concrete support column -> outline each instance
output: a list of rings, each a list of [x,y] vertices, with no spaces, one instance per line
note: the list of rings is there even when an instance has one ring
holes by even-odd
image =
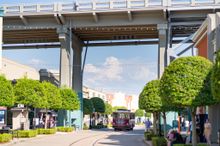
[[[64,86],[71,87],[71,75],[70,77],[71,69],[70,62],[71,58],[70,49],[71,48],[70,43],[71,43],[70,40],[70,32],[66,29],[68,28],[60,28],[62,29],[58,29],[57,31],[59,35],[59,39],[61,44],[60,53],[60,86]]]
[[[208,28],[207,32],[208,42],[208,50],[207,55],[208,53],[208,58],[210,61],[214,61],[214,53],[216,50],[215,44],[214,42],[215,38],[216,34],[215,36],[216,22],[216,18],[215,14],[208,14],[208,18],[207,16],[208,22]]]
[[[61,45],[60,52],[60,77],[59,79],[60,83],[60,87],[64,86],[69,87],[71,87],[71,64],[70,66],[71,56],[70,52],[71,46],[71,42],[70,35],[71,31],[70,31],[66,28],[62,27],[62,28],[57,29],[57,32],[59,36],[59,40]],[[69,111],[62,110],[58,112],[58,126],[64,126],[69,125],[70,127],[70,120],[68,114],[69,116]]]
[[[73,42],[72,46],[73,50],[73,62],[72,79],[72,86],[73,90],[75,90],[78,95],[80,102],[80,110],[74,112],[72,117],[78,117],[73,119],[77,119],[76,120],[75,124],[80,127],[78,128],[81,129],[83,128],[83,93],[82,88],[83,88],[82,71],[82,52],[83,46],[81,40],[79,40],[74,34],[73,36]]]
[[[159,37],[158,52],[158,79],[160,79],[164,71],[164,69],[167,63],[167,24],[158,24],[157,27],[159,34],[157,35],[159,35],[158,39]]]
[[[208,17],[208,30],[207,34],[208,38],[208,59],[211,61],[215,61],[215,52],[220,48],[219,37],[220,39],[220,34],[219,29],[220,19],[219,14],[215,15],[216,14],[209,14]],[[208,110],[208,114],[210,121],[211,125],[212,123],[212,128],[211,141],[214,143],[218,142],[217,141],[217,133],[220,128],[220,104],[216,105],[209,106]]]
[[[211,61],[215,61],[215,57],[214,53],[219,49],[220,49],[220,41],[219,43],[220,35],[220,13],[215,14],[217,15],[213,14],[208,15],[208,23],[209,21],[208,28],[208,57]],[[211,141],[215,143],[217,142],[217,133],[220,128],[220,104],[217,105],[209,106],[208,111],[210,121],[212,125],[212,130]]]
[[[2,49],[3,35],[3,10],[0,9],[0,70],[2,67]]]

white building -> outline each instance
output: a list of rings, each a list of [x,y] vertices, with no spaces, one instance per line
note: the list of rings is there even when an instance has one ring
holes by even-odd
[[[136,111],[138,108],[138,100],[139,100],[137,95],[127,95],[124,93],[120,92],[116,92],[112,94],[108,94],[108,99],[112,100],[108,102],[111,103],[113,107],[116,106],[123,106],[132,111]],[[111,98],[109,97],[112,96]]]
[[[104,100],[104,102],[107,102],[107,96],[105,92],[97,90],[84,86],[83,87],[83,97],[86,98],[98,97]]]
[[[6,75],[4,76],[9,80],[17,79],[22,78],[25,76],[31,79],[38,80],[39,80],[39,72],[35,69],[31,67],[24,65],[8,59],[4,58],[2,58],[2,68],[0,70],[0,74]]]

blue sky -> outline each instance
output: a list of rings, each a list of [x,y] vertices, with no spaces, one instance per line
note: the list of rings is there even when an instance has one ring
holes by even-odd
[[[106,91],[121,91],[127,94],[134,94],[138,95],[146,83],[152,79],[156,79],[157,75],[157,45],[141,45],[139,46],[128,46],[106,47],[92,47],[88,49],[84,78],[84,84],[92,88],[99,89]],[[45,68],[51,70],[59,71],[59,48],[55,49],[44,49],[22,50],[15,50],[3,51],[3,57],[5,57],[30,66],[34,67],[39,70],[41,68]],[[10,0],[10,3],[6,0],[1,0],[1,4],[29,3],[35,3],[35,0],[29,1],[31,0]],[[38,0],[38,3],[43,3],[54,2],[53,0]],[[65,1],[69,3],[69,0]],[[60,1],[56,0],[54,1]]]

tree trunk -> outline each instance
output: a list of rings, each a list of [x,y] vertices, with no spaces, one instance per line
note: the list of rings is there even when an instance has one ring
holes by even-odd
[[[45,123],[44,128],[47,129],[47,110],[46,108],[45,119]]]
[[[153,131],[156,136],[157,132],[157,125],[156,127],[157,116],[156,112],[153,112]]]
[[[192,146],[196,146],[197,142],[196,128],[196,119],[195,118],[196,114],[196,110],[193,108],[191,110],[192,124]]]
[[[34,116],[33,125],[33,129],[36,129],[36,108],[34,108]]]
[[[163,116],[164,124],[163,122],[164,127],[163,125],[164,131],[164,136],[166,139],[166,124],[167,126],[166,117],[166,112],[162,112]]]

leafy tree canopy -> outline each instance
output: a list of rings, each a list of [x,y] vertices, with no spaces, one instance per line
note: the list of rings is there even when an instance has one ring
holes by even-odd
[[[62,109],[69,110],[78,110],[80,107],[80,103],[77,95],[76,92],[71,89],[67,88],[62,88],[61,90],[60,88],[60,92],[62,101]]]
[[[15,100],[13,92],[13,88],[10,82],[11,81],[6,80],[6,78],[4,76],[0,75],[0,106],[3,106],[10,107],[14,105]]]
[[[215,99],[218,99],[216,100],[220,101],[220,50],[219,50],[216,55],[216,57],[215,64],[214,64],[212,73],[211,80],[212,93]]]
[[[140,109],[137,109],[135,112],[135,116],[138,117],[143,117],[144,115],[144,111]]]
[[[164,73],[161,79],[160,87],[161,95],[164,103],[165,102],[171,105],[175,105],[181,107],[194,107],[212,104],[216,102],[211,95],[210,78],[212,67],[212,63],[208,60],[202,57],[201,57],[195,56],[197,57],[185,57],[179,58],[175,60],[166,68]]]
[[[93,113],[93,107],[94,109],[92,101],[90,99],[84,98],[83,99],[83,111],[84,115],[88,115]]]
[[[95,109],[95,112],[104,113],[105,111],[105,106],[104,102],[101,98],[97,97],[93,97],[92,99],[91,97],[91,100]]]
[[[44,108],[51,109],[60,109],[62,106],[62,102],[59,89],[54,85],[48,82],[42,82],[41,85],[43,88],[44,96],[46,97],[47,101],[47,106]]]
[[[112,106],[108,103],[106,101],[105,106],[105,114],[109,115],[112,114],[113,110]]]
[[[145,110],[147,112],[157,112],[161,110],[162,103],[161,100],[159,88],[160,82],[159,80],[153,80],[149,82],[148,82],[142,91],[139,96],[139,108]]]
[[[119,109],[123,109],[127,110],[128,109],[124,106],[114,106],[113,108],[113,112],[117,111]]]
[[[25,78],[17,80],[17,82],[14,87],[14,91],[16,99],[16,103],[21,104],[23,104],[27,106],[31,106],[35,108],[45,108],[47,105],[47,100],[45,95],[44,97],[43,87],[42,87],[40,82],[35,80],[29,79],[25,77]]]

